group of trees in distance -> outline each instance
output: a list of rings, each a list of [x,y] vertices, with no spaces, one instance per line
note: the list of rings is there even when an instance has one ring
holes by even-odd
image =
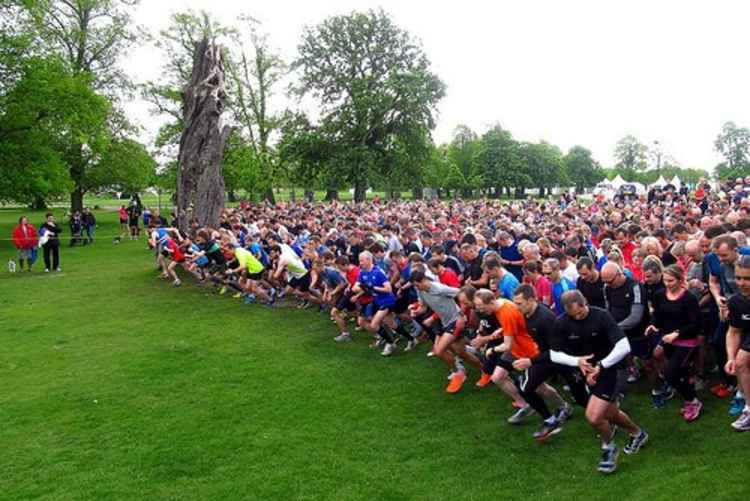
[[[222,24],[207,13],[189,11],[174,13],[166,30],[147,34],[131,20],[139,0],[0,0],[0,201],[38,206],[67,197],[73,210],[80,210],[86,193],[109,191],[139,191],[149,187],[174,192],[179,142],[183,126],[182,91],[190,77],[195,45],[205,37],[219,42],[225,52],[228,106],[226,115],[233,128],[225,151],[222,169],[230,201],[240,194],[257,199],[274,199],[274,187],[324,190],[330,200],[341,190],[353,189],[355,200],[363,200],[368,188],[395,194],[411,189],[419,197],[425,187],[435,189],[440,196],[522,196],[530,187],[543,195],[556,186],[571,186],[581,190],[620,173],[628,181],[652,182],[661,174],[693,183],[708,172],[682,168],[655,142],[650,146],[629,135],[615,145],[616,166],[603,168],[588,149],[579,145],[564,151],[549,142],[523,142],[499,124],[478,132],[459,124],[448,144],[435,144],[432,137],[439,103],[447,91],[418,41],[381,9],[334,16],[303,30],[295,59],[285,62],[275,50],[259,22],[246,15],[230,26]],[[714,169],[721,179],[750,174],[750,131],[727,121],[713,146],[726,159]],[[138,43],[150,43],[161,53],[164,63],[157,81],[135,82],[117,64]],[[122,102],[137,95],[147,100],[163,125],[148,146],[138,141],[143,131],[124,114]],[[314,112],[286,104],[313,103]]]

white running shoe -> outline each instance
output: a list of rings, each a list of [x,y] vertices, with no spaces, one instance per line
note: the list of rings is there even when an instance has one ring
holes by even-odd
[[[385,344],[385,346],[382,352],[381,353],[382,356],[389,356],[393,353],[394,349],[394,348],[393,344]]]
[[[342,333],[334,338],[334,341],[339,342],[347,342],[352,341],[352,336],[348,333]]]
[[[515,425],[521,424],[527,417],[534,413],[534,411],[529,404],[519,409],[512,415],[507,419],[508,423]]]

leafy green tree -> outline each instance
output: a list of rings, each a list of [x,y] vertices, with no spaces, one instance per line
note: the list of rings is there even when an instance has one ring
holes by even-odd
[[[576,146],[570,147],[570,149],[563,159],[566,180],[574,186],[578,192],[582,192],[586,188],[596,186],[596,184],[603,180],[605,176],[603,170],[597,161],[593,157],[591,151],[582,146]]]
[[[15,84],[3,97],[0,112],[0,149],[3,153],[4,167],[8,173],[0,191],[0,198],[31,203],[36,206],[44,206],[44,201],[68,191],[74,186],[70,168],[71,138],[75,138],[87,146],[82,153],[89,159],[98,158],[108,144],[108,135],[104,132],[109,110],[109,101],[93,91],[86,75],[73,75],[55,58],[34,58],[26,60]],[[82,192],[87,191],[79,185]]]
[[[538,143],[524,143],[522,150],[525,161],[525,172],[527,175],[529,185],[522,181],[516,186],[522,197],[524,188],[532,186],[538,187],[540,197],[545,195],[545,190],[555,186],[563,179],[563,170],[562,153],[559,148],[546,142],[542,141]]]
[[[248,37],[251,47],[249,52],[240,42],[234,58],[230,57],[228,66],[231,79],[230,85],[233,91],[231,106],[235,120],[240,126],[244,138],[253,153],[266,180],[264,195],[264,199],[274,202],[273,182],[280,175],[276,170],[279,161],[269,143],[272,135],[279,130],[282,123],[282,114],[273,112],[270,101],[287,71],[287,67],[279,55],[270,48],[267,35],[260,33],[257,28],[257,22],[248,18],[242,18],[248,27]]]
[[[438,197],[442,196],[442,190],[446,190],[450,188],[450,180],[454,166],[451,163],[448,157],[449,145],[444,145],[436,146],[432,145],[427,158],[423,164],[422,179],[425,187],[433,188],[437,190]]]
[[[721,179],[730,179],[750,175],[750,129],[743,127],[738,127],[735,123],[730,121],[725,123],[720,134],[717,137],[714,143],[715,150],[720,153],[725,157],[725,162],[717,165],[716,170],[717,176]]]
[[[618,160],[617,167],[622,169],[624,179],[631,181],[635,179],[637,173],[645,170],[648,166],[649,150],[648,146],[640,142],[633,135],[627,135],[618,142],[615,148],[615,158]]]
[[[501,196],[504,188],[516,185],[514,176],[523,168],[524,164],[519,143],[514,140],[510,131],[504,129],[499,125],[495,125],[486,132],[481,138],[481,145],[477,156],[477,160],[486,188],[494,188],[495,197]]]
[[[408,144],[433,129],[435,124],[436,105],[445,93],[445,86],[430,68],[430,63],[420,47],[407,32],[400,28],[381,10],[328,18],[317,26],[305,28],[299,48],[299,56],[291,67],[300,73],[296,91],[299,96],[310,95],[319,100],[321,111],[321,130],[335,147],[336,164],[340,167],[337,174],[340,179],[355,186],[355,201],[363,201],[368,187],[378,176],[380,170],[387,167],[389,160],[386,149],[397,141]]]
[[[471,197],[473,190],[482,187],[484,180],[478,160],[481,145],[477,134],[468,127],[464,125],[458,125],[454,131],[452,141],[448,149],[448,159],[453,167],[450,172],[450,187],[460,189],[465,197]]]
[[[66,71],[81,82],[86,81],[93,91],[106,97],[107,117],[103,120],[99,119],[99,106],[92,110],[85,110],[80,107],[70,107],[70,113],[81,113],[88,121],[85,125],[79,121],[87,133],[68,136],[64,156],[73,185],[71,196],[71,209],[81,210],[86,186],[91,184],[86,178],[107,143],[107,136],[124,135],[133,130],[116,105],[117,97],[130,90],[131,83],[118,64],[118,60],[137,39],[130,15],[138,0],[50,0],[24,2],[24,6],[31,19],[35,37],[34,49],[41,54],[59,59],[65,66]]]
[[[131,193],[142,191],[153,183],[156,172],[156,163],[150,154],[142,144],[129,138],[112,140],[103,151],[99,159],[94,162],[87,176],[86,190],[114,189]]]

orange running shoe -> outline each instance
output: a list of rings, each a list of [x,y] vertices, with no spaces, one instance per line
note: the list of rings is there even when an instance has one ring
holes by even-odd
[[[491,382],[491,376],[490,374],[482,373],[481,377],[480,378],[475,384],[476,387],[483,388],[490,384]]]
[[[454,375],[446,388],[446,392],[453,394],[458,392],[462,387],[466,379],[465,372],[461,371],[457,371]]]
[[[727,398],[734,393],[733,389],[723,384],[711,388],[711,392],[717,397],[722,399]]]

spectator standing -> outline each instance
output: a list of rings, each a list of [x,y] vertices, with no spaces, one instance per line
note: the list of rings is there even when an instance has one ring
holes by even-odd
[[[89,244],[93,244],[96,225],[96,219],[94,215],[89,208],[85,208],[83,213],[82,220],[83,225],[86,232],[86,238],[84,241],[84,245]]]
[[[43,254],[45,265],[45,272],[50,272],[50,268],[56,271],[61,271],[60,267],[59,250],[59,236],[63,230],[55,221],[53,213],[47,213],[45,222],[40,227],[40,234],[43,242]]]
[[[37,243],[37,234],[33,225],[29,224],[26,216],[22,216],[19,220],[18,224],[14,229],[12,233],[12,238],[17,249],[17,258],[19,265],[19,271],[23,271],[24,261],[26,261],[28,266],[28,271],[31,272],[36,253],[35,251]]]

